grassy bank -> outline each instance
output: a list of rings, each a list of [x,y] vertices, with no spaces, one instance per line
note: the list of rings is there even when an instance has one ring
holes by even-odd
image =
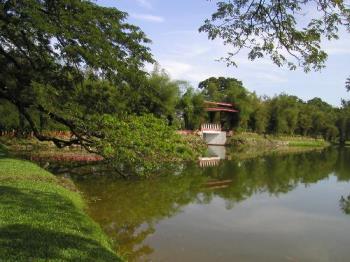
[[[263,147],[268,147],[272,148],[277,147],[322,147],[329,146],[330,143],[321,138],[315,138],[299,136],[283,136],[265,135],[261,135],[254,133],[238,133],[231,137],[228,142],[230,145],[241,146],[246,146]]]
[[[296,154],[314,151],[312,152],[317,152],[321,151],[325,149],[324,147],[317,147],[301,146],[299,147],[295,146],[273,147],[261,147],[257,148],[247,146],[249,147],[232,147],[230,151],[228,153],[229,159],[236,160],[244,160],[256,158],[258,157],[269,156],[273,155],[278,156]]]
[[[112,251],[110,243],[97,224],[92,221],[84,212],[84,203],[79,194],[64,188],[56,177],[30,162],[3,158],[0,162],[0,261],[119,261],[118,256]],[[6,150],[2,147],[1,151]]]

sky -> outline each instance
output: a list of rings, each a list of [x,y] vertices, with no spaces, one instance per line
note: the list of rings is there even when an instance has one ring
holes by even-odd
[[[350,34],[345,32],[340,34],[340,39],[335,41],[322,43],[329,56],[326,64],[326,68],[319,72],[304,73],[302,69],[290,71],[286,68],[281,68],[275,65],[267,58],[253,61],[249,61],[244,51],[234,58],[239,67],[227,67],[225,63],[216,61],[221,57],[225,57],[229,49],[220,40],[210,41],[205,33],[199,33],[198,29],[203,23],[216,9],[215,1],[197,0],[96,0],[97,4],[110,7],[115,7],[129,14],[128,22],[139,26],[153,42],[150,46],[152,54],[160,65],[173,79],[189,81],[196,88],[199,82],[213,76],[233,77],[239,79],[249,91],[254,91],[259,95],[265,95],[272,96],[284,93],[297,96],[306,101],[315,97],[319,97],[325,101],[335,106],[340,106],[342,97],[348,99],[350,95],[345,89],[345,80],[350,74]]]

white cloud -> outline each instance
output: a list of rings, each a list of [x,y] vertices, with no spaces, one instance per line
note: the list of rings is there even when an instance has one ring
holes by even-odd
[[[178,31],[172,31],[164,33],[160,43],[164,48],[155,56],[161,66],[169,73],[172,78],[176,79],[187,80],[191,82],[193,86],[197,86],[199,82],[209,77],[214,76],[235,77],[242,80],[250,85],[253,90],[256,83],[267,82],[274,84],[278,84],[288,82],[288,78],[285,77],[285,72],[276,66],[268,59],[259,59],[253,62],[247,59],[247,54],[243,52],[236,56],[234,60],[238,63],[238,68],[232,67],[226,67],[225,62],[216,62],[217,59],[226,55],[230,48],[224,45],[219,41],[208,41],[204,35],[192,30],[180,30]]]
[[[158,16],[147,14],[138,14],[134,13],[130,15],[131,17],[135,19],[140,20],[151,22],[161,23],[164,22],[164,18],[160,16]]]
[[[177,79],[186,79],[186,78],[193,68],[191,64],[180,62],[168,60],[166,60],[160,62],[161,67],[165,69],[167,73],[169,73],[172,78]]]
[[[175,58],[175,59],[179,58],[183,59],[188,58],[193,58],[197,57],[202,56],[211,51],[211,49],[210,47],[196,44],[190,45],[192,44],[188,44],[186,45],[179,45],[173,46],[175,47],[166,54],[169,56],[171,56]]]
[[[152,9],[152,4],[147,0],[136,0],[139,5],[143,7],[148,9]]]

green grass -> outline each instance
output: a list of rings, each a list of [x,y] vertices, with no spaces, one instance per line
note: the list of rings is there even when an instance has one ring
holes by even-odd
[[[330,143],[321,138],[315,138],[300,136],[285,136],[265,135],[261,135],[254,133],[239,133],[231,137],[230,143],[234,145],[248,146],[261,147],[278,147],[282,146],[297,147],[322,147],[329,146]]]
[[[288,142],[288,146],[303,147],[321,147],[328,146],[329,144],[329,143],[323,140],[320,140],[317,139],[313,140],[302,140],[298,141],[296,140],[292,140]]]
[[[84,202],[79,194],[68,190],[59,185],[58,179],[48,172],[29,162],[4,158],[0,160],[0,261],[120,261],[120,259],[112,250],[110,241],[103,233],[98,225],[84,213]]]

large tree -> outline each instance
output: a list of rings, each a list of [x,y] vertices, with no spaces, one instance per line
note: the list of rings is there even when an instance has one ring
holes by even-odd
[[[269,1],[261,0],[224,0],[222,1],[217,1],[217,10],[210,19],[205,20],[204,25],[200,27],[200,31],[208,34],[209,39],[214,39],[219,38],[223,39],[225,44],[234,48],[225,59],[228,64],[235,64],[234,57],[241,49],[248,49],[248,59],[253,60],[267,56],[271,58],[273,62],[279,66],[286,65],[292,70],[299,66],[308,71],[312,69],[317,70],[321,69],[324,65],[327,58],[327,54],[321,47],[321,43],[323,39],[337,39],[339,34],[338,30],[342,28],[350,31],[350,12],[349,3],[343,0],[307,0],[303,1],[295,0],[273,0]]]
[[[139,28],[125,22],[127,14],[113,8],[104,8],[89,1],[71,0],[50,1],[22,0],[0,0],[0,98],[5,99],[15,105],[20,113],[27,120],[38,139],[52,141],[59,147],[77,143],[85,146],[90,144],[92,137],[98,137],[102,134],[93,130],[89,131],[85,125],[89,117],[91,109],[97,105],[104,105],[100,113],[104,113],[110,105],[113,109],[116,103],[107,103],[118,95],[122,102],[123,90],[130,86],[134,86],[139,79],[143,77],[143,72],[139,69],[144,63],[153,61],[148,48],[144,44],[150,42]],[[71,139],[67,140],[45,135],[41,133],[34,118],[34,112],[46,115],[50,119],[67,127],[74,135]],[[121,90],[116,95],[116,86]],[[89,73],[89,82],[85,81]],[[108,113],[115,111],[110,108]]]
[[[147,45],[150,41],[140,29],[126,22],[127,14],[116,9],[99,6],[92,1],[74,0],[0,0],[0,102],[6,101],[14,106],[38,139],[42,141],[51,141],[59,147],[77,144],[92,152],[98,153],[118,164],[118,169],[126,169],[135,164],[134,172],[149,170],[163,158],[171,159],[186,151],[172,129],[152,115],[143,115],[150,112],[139,105],[146,100],[150,83],[146,74],[142,69],[145,63],[154,62]],[[71,137],[60,137],[47,132],[42,132],[41,124],[43,119],[71,132]]]

